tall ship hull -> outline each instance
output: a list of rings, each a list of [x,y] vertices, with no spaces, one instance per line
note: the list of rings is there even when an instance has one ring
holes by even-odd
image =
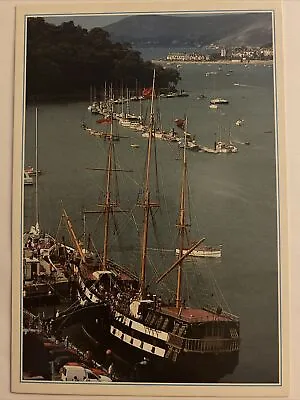
[[[165,306],[160,307],[149,301],[140,303],[144,310],[141,316],[135,316],[128,312],[128,308],[123,299],[121,307],[116,308],[113,304],[108,324],[105,328],[100,327],[96,313],[83,323],[86,332],[105,350],[112,349],[115,354],[130,364],[130,376],[133,380],[138,377],[140,365],[147,361],[147,374],[142,378],[158,382],[162,381],[177,382],[217,382],[224,376],[233,372],[238,363],[239,357],[239,323],[236,317],[232,315],[217,314],[205,309],[199,310],[186,307],[179,316],[175,307]],[[133,301],[128,307],[136,306]]]

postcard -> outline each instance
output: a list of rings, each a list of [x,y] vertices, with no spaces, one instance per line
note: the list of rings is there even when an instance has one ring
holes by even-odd
[[[215,396],[248,397],[287,396],[289,387],[288,330],[288,261],[284,116],[281,1],[215,2],[105,2],[86,4],[25,4],[16,7],[15,85],[13,171],[12,361],[11,382],[12,393],[22,393],[112,396],[195,397]]]

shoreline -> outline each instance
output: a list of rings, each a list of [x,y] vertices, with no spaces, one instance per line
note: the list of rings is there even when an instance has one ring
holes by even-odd
[[[239,61],[224,60],[202,61],[193,61],[195,60],[187,61],[183,61],[179,60],[175,61],[163,60],[156,60],[154,59],[150,62],[157,64],[177,65],[186,64],[208,64],[236,65],[247,65],[260,64],[272,65],[274,62],[274,60],[249,60],[241,62]]]

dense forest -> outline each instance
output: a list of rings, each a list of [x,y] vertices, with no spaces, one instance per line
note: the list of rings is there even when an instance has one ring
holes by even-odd
[[[29,18],[27,26],[27,54],[26,75],[27,87],[26,91],[27,101],[63,99],[86,99],[92,86],[100,90],[106,85],[118,89],[122,86],[130,89],[143,88],[151,85],[154,66],[151,62],[142,60],[140,53],[132,48],[129,43],[112,43],[108,33],[100,28],[94,28],[88,31],[80,26],[76,26],[73,21],[63,23],[59,26],[45,22],[44,18]],[[158,89],[176,85],[180,79],[178,70],[156,66],[156,82]]]

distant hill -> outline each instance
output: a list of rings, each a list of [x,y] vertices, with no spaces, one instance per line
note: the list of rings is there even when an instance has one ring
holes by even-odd
[[[196,46],[207,45],[211,43],[219,43],[223,45],[234,46],[250,45],[257,46],[272,42],[272,17],[271,13],[231,13],[226,14],[222,14],[195,16],[146,15],[138,15],[130,16],[112,24],[103,27],[111,36],[112,41],[129,42],[137,46]]]

